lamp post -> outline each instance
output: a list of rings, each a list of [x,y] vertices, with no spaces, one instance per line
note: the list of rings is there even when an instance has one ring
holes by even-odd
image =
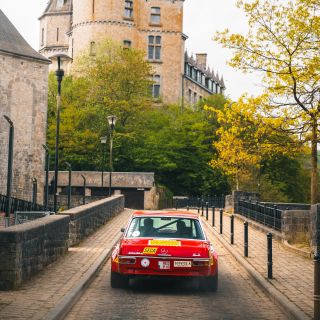
[[[100,139],[102,147],[102,155],[101,172],[101,186],[103,189],[104,183],[104,171],[105,157],[106,145],[107,141],[107,137],[105,136],[101,137]]]
[[[81,175],[81,176],[83,179],[83,205],[85,205],[86,201],[85,202],[86,190],[86,179],[84,175]]]
[[[72,189],[71,184],[72,168],[71,164],[68,162],[66,161],[64,162],[65,164],[68,168],[68,174],[69,172],[68,177],[68,209],[72,208],[71,207],[71,193]]]
[[[45,169],[46,173],[45,180],[45,197],[44,201],[45,209],[48,210],[49,191],[49,169],[50,159],[49,148],[45,145],[43,143],[42,147],[44,148],[46,156],[46,162]]]
[[[8,220],[9,221],[11,209],[11,202],[12,182],[13,161],[13,152],[14,132],[14,126],[12,121],[11,120],[8,116],[4,115],[4,117],[9,124],[10,125],[9,136],[8,156],[8,160],[7,181],[7,192],[6,197],[7,195],[7,200],[5,212],[6,213],[5,215]]]
[[[59,158],[59,139],[60,123],[60,119],[61,97],[61,85],[64,75],[64,71],[61,67],[61,61],[67,61],[72,59],[68,56],[63,54],[58,54],[51,57],[49,59],[53,60],[57,59],[58,67],[58,68],[55,73],[56,75],[58,86],[57,100],[56,121],[56,130],[55,153],[54,176],[54,212],[57,212],[57,190],[58,186]]]
[[[37,202],[37,179],[35,178],[32,179],[33,185],[32,201],[32,203],[35,205]]]
[[[113,133],[117,118],[116,116],[112,115],[107,117],[110,128],[110,148],[109,167],[109,195],[110,197],[112,193],[111,189],[112,185],[112,176],[113,166],[112,159],[113,141]]]

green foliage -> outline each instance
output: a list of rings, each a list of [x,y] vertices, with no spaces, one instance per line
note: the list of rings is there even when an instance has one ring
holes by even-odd
[[[118,117],[114,135],[113,162],[115,171],[155,172],[157,183],[166,187],[175,194],[186,195],[228,193],[229,187],[226,178],[219,170],[212,169],[209,165],[213,150],[212,144],[215,122],[211,115],[199,105],[192,109],[182,109],[178,106],[154,106],[149,94],[150,81],[149,76],[151,72],[150,67],[144,60],[144,55],[134,50],[125,50],[121,47],[110,42],[106,42],[97,47],[97,56],[83,55],[75,64],[72,75],[65,77],[62,86],[62,100],[60,134],[60,159],[70,161],[74,170],[94,170],[109,169],[107,164],[102,164],[101,136],[109,136],[109,129],[106,118],[111,113]],[[56,82],[54,74],[50,74],[49,83],[48,144],[50,148],[53,162],[55,139],[56,111]],[[108,150],[105,158],[109,159]],[[208,99],[215,101],[218,97]]]

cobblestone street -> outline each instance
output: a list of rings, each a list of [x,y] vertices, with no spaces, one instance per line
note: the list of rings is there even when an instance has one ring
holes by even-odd
[[[98,276],[92,283],[86,292],[70,312],[67,319],[71,320],[82,319],[106,319],[110,320],[121,319],[186,319],[275,319],[287,319],[276,305],[270,301],[252,281],[244,270],[226,250],[219,243],[214,242],[219,255],[219,288],[217,293],[206,293],[198,291],[197,283],[192,281],[164,281],[138,280],[132,281],[129,289],[111,289],[110,284],[110,261],[105,265]]]

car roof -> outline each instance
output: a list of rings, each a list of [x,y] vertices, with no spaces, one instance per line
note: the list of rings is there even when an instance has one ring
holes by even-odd
[[[135,217],[153,217],[157,216],[162,217],[181,217],[186,218],[199,219],[197,214],[195,213],[190,212],[186,211],[166,211],[141,210],[133,212],[132,216]]]

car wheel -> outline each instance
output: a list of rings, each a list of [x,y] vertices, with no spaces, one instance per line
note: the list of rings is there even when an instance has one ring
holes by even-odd
[[[200,279],[200,281],[199,286],[202,291],[211,292],[216,292],[218,289],[218,273],[214,276],[204,277]]]
[[[111,271],[111,287],[114,288],[127,288],[129,285],[129,279],[128,277],[118,273],[114,272]]]

